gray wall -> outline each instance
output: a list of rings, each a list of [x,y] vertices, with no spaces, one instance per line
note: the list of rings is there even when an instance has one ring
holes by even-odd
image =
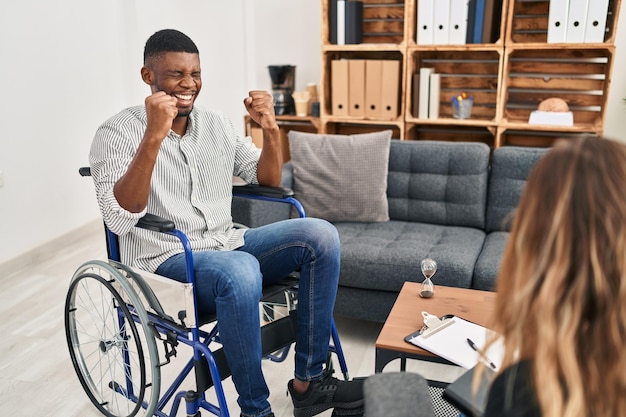
[[[296,64],[297,89],[304,89],[307,83],[320,81],[320,0],[116,0],[98,1],[62,0],[53,1],[20,0],[0,2],[0,77],[3,92],[0,102],[0,120],[3,130],[0,140],[0,170],[4,184],[0,189],[0,264],[25,259],[20,256],[64,234],[99,219],[91,180],[78,178],[77,168],[87,163],[87,156],[93,133],[101,122],[124,107],[143,102],[149,91],[139,78],[143,45],[147,37],[158,29],[169,27],[180,29],[192,37],[200,48],[204,85],[198,104],[224,110],[243,131],[243,99],[250,89],[270,89],[270,83],[266,67],[271,64]],[[626,96],[626,80],[622,77],[614,77],[606,123],[606,135],[626,140],[626,106],[620,100]],[[626,16],[622,16],[622,24],[619,30],[614,74],[624,74],[626,70]]]

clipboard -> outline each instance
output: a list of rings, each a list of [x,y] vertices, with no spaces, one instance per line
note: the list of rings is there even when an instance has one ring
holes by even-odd
[[[428,351],[466,369],[471,369],[480,361],[493,364],[492,369],[499,370],[502,361],[504,350],[500,342],[494,343],[483,357],[469,345],[468,339],[472,341],[479,350],[485,345],[488,337],[492,331],[485,327],[452,315],[447,315],[439,318],[426,312],[422,312],[425,324],[423,328],[406,336],[405,341]]]

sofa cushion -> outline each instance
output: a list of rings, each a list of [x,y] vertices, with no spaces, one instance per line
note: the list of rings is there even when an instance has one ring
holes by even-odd
[[[391,130],[357,135],[326,135],[292,131],[288,133],[294,181],[293,186],[296,198],[302,203],[308,216],[322,218],[333,222],[338,221],[373,222],[387,221],[389,218],[386,194]]]
[[[396,220],[444,225],[484,228],[487,190],[488,170],[490,151],[489,147],[481,143],[423,141],[395,141],[391,144],[389,160],[388,187],[389,214],[391,219]]]
[[[475,266],[472,287],[474,289],[481,290],[494,291],[497,277],[505,247],[508,240],[509,232],[499,231],[495,231],[490,233],[486,236],[484,244]]]
[[[339,285],[358,288],[398,292],[405,281],[422,282],[424,278],[421,273],[420,264],[422,259],[429,257],[438,262],[438,270],[432,279],[435,286],[441,285],[467,288],[471,286],[474,266],[481,250],[485,236],[484,231],[472,228],[411,222],[391,221],[382,223],[367,223],[339,222],[335,224],[340,236],[341,248],[341,267]]]
[[[513,213],[518,204],[529,174],[536,162],[546,153],[549,148],[538,148],[507,146],[494,149],[492,157],[487,204],[485,228],[487,232],[498,231],[509,231]]]

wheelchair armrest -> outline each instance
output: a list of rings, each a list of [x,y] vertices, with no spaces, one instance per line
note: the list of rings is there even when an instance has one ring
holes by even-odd
[[[261,185],[255,184],[247,184],[245,185],[239,185],[233,186],[233,195],[250,195],[268,197],[282,199],[290,197],[293,197],[294,193],[291,189],[282,187],[268,186]]]
[[[140,219],[136,225],[137,227],[157,232],[171,232],[175,229],[175,225],[173,221],[164,218],[153,214],[148,213]]]

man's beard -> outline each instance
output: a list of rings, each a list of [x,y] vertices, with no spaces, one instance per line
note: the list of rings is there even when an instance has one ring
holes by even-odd
[[[193,107],[189,110],[184,110],[178,109],[178,113],[176,117],[185,117],[189,116],[189,115],[193,109]]]

